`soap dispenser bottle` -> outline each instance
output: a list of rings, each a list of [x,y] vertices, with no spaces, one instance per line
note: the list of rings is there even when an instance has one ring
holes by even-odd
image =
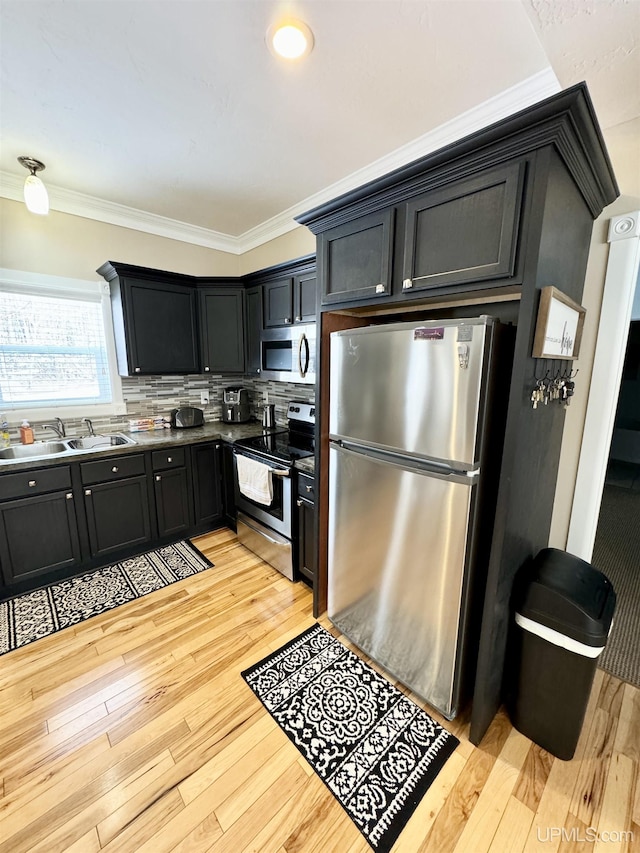
[[[9,427],[8,423],[4,414],[0,415],[0,448],[8,448],[10,445],[10,438]]]
[[[27,445],[34,443],[34,432],[27,420],[24,420],[20,428],[20,440],[22,444]]]

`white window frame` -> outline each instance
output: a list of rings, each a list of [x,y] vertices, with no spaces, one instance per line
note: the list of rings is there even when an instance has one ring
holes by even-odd
[[[70,418],[89,416],[113,416],[126,414],[126,404],[123,397],[122,384],[118,372],[113,325],[111,312],[109,283],[90,281],[0,268],[0,292],[28,293],[54,298],[58,296],[75,296],[80,299],[90,296],[94,298],[99,294],[104,325],[105,339],[112,395],[112,403],[90,404],[64,404],[30,405],[24,408],[6,408],[5,413],[10,422],[26,420],[38,421],[55,417]]]

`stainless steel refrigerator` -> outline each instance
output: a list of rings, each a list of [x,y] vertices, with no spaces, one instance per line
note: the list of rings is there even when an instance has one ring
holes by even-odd
[[[482,608],[473,589],[478,490],[485,472],[481,471],[482,425],[487,416],[487,392],[495,322],[487,317],[371,326],[331,334],[328,586],[328,615],[332,622],[361,649],[450,720],[456,715],[461,697],[463,669],[474,608]]]

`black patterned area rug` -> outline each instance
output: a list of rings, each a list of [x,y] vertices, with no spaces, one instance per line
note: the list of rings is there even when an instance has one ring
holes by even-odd
[[[18,596],[0,603],[0,654],[6,653],[164,587],[210,568],[213,564],[188,541],[181,541],[99,569]]]
[[[459,741],[413,702],[324,629],[316,624],[266,658],[242,673],[242,677],[341,804],[374,850],[389,851],[427,790]]]

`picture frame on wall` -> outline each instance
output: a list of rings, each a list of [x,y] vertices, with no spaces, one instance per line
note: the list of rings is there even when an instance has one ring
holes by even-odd
[[[578,357],[586,312],[584,308],[554,286],[547,286],[541,290],[532,356],[536,358],[543,358],[572,360]]]

